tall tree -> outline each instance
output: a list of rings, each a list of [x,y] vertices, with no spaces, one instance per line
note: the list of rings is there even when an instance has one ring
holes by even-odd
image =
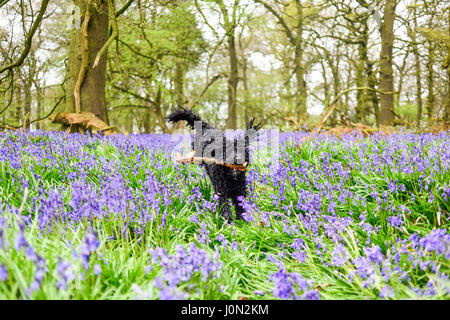
[[[237,94],[239,78],[238,77],[238,60],[236,46],[236,31],[238,16],[238,9],[240,0],[234,0],[232,7],[228,9],[222,0],[216,0],[222,14],[224,21],[224,27],[226,34],[227,44],[227,48],[229,56],[229,67],[230,67],[228,79],[228,109],[227,128],[232,129],[237,129]]]
[[[416,121],[419,124],[421,120],[422,116],[423,102],[422,98],[421,69],[421,64],[419,50],[419,46],[417,38],[417,30],[418,26],[417,21],[417,10],[416,6],[412,6],[411,10],[413,18],[412,19],[412,28],[408,19],[407,24],[407,29],[408,35],[411,41],[411,44],[414,57],[415,67],[416,91],[417,115]]]
[[[240,0],[234,0],[229,4],[221,0],[212,0],[206,2],[209,2],[213,5],[211,8],[216,7],[222,21],[219,24],[225,33],[226,47],[229,62],[228,64],[229,70],[227,73],[228,110],[227,114],[226,127],[229,129],[237,129],[237,104],[239,75],[239,64],[237,50],[236,31],[241,21],[243,8],[240,5]],[[219,34],[209,22],[202,10],[197,0],[196,1],[196,6],[203,18],[205,22],[212,30],[217,37]]]
[[[37,65],[29,56],[35,57],[37,46],[33,46],[33,38],[43,22],[49,4],[49,0],[44,0],[39,3],[40,6],[37,12],[34,3],[22,0],[17,2],[11,2],[9,10],[7,5],[8,1],[4,1],[1,7],[6,8],[7,12],[11,10],[14,16],[10,17],[9,23],[14,26],[18,20],[22,24],[21,32],[26,39],[22,40],[22,35],[18,43],[14,42],[15,37],[14,28],[4,34],[0,33],[0,94],[4,100],[0,102],[1,108],[2,122],[6,124],[7,110],[13,103],[15,98],[15,108],[12,112],[15,126],[22,125],[24,121],[24,114],[30,116],[31,112],[32,96],[32,82],[37,73]],[[14,13],[18,13],[21,18],[16,20]],[[28,121],[25,127],[29,127]]]
[[[186,75],[198,62],[205,45],[202,34],[197,25],[196,17],[189,2],[179,0],[168,3],[159,3],[148,0],[136,0],[138,10],[129,12],[119,19],[119,23],[124,24],[121,28],[123,35],[119,41],[118,49],[109,55],[108,84],[109,92],[107,96],[111,103],[111,121],[117,123],[127,119],[130,112],[146,133],[154,132],[157,128],[166,133],[171,132],[164,117],[172,109],[178,107],[191,107],[195,105],[188,96],[188,81]]]
[[[269,1],[261,0],[254,0],[255,2],[263,5],[275,18],[281,27],[287,38],[294,49],[294,59],[295,73],[297,88],[296,92],[297,102],[296,100],[298,119],[303,121],[306,117],[306,112],[307,88],[305,78],[304,55],[305,50],[304,31],[305,21],[304,6],[301,0],[294,0],[294,17],[288,12],[284,9],[279,9],[276,0],[269,4]]]
[[[448,31],[447,52],[447,57],[443,65],[444,69],[446,68],[447,70],[447,97],[445,114],[444,119],[446,122],[450,122],[450,10],[447,10],[447,15]]]
[[[115,13],[113,0],[75,0],[75,5],[79,7],[81,13],[80,28],[72,30],[69,50],[68,54],[67,81],[67,101],[66,110],[69,112],[76,112],[87,111],[92,112],[103,121],[108,122],[108,118],[106,106],[105,91],[106,55],[107,46],[105,46],[109,37],[108,28],[110,19]]]
[[[396,7],[397,5],[397,0],[385,0],[384,12],[384,16],[381,33],[381,40],[380,71],[380,89],[383,93],[380,99],[381,108],[380,113],[380,124],[385,125],[392,126],[394,122],[394,101],[393,60],[394,24]]]

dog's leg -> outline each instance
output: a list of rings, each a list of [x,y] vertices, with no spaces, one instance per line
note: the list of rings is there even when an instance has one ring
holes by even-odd
[[[230,205],[228,199],[223,196],[224,195],[218,194],[219,196],[218,203],[219,201],[219,209],[222,216],[226,219],[228,223],[231,223],[233,219],[232,217],[232,213]]]
[[[245,210],[238,199],[240,197],[246,198],[247,192],[246,177],[245,173],[239,173],[232,187],[232,192],[231,190],[230,195],[231,199],[236,211],[236,219],[239,220],[243,219],[242,215],[245,211]]]

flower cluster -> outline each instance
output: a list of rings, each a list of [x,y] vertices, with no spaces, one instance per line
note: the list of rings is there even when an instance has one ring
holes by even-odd
[[[167,298],[169,292],[174,291],[180,284],[189,282],[194,278],[203,282],[211,278],[215,277],[217,272],[222,268],[222,262],[217,259],[212,260],[206,251],[199,248],[194,244],[187,249],[178,244],[173,255],[167,253],[166,249],[160,248],[150,249],[151,258],[150,265],[154,268],[158,265],[161,269],[161,275],[155,279],[155,285],[161,289],[160,294],[160,299]]]
[[[279,270],[271,275],[270,279],[274,282],[273,292],[274,296],[283,299],[295,299],[318,300],[320,299],[320,293],[316,290],[312,288],[313,281],[309,280],[305,280],[302,276],[296,273],[292,272],[288,272],[284,266],[281,266]]]
[[[90,257],[96,252],[100,245],[100,243],[98,239],[97,234],[95,231],[89,231],[86,236],[82,245],[80,249],[80,256],[84,269],[87,270],[89,269],[89,265]]]
[[[161,299],[198,297],[217,288],[214,297],[228,298],[233,295],[214,283],[230,280],[230,287],[254,297],[293,299],[333,298],[338,287],[350,297],[391,299],[428,297],[447,298],[449,293],[448,281],[450,250],[450,235],[447,229],[450,191],[450,140],[446,132],[437,135],[401,133],[389,136],[350,134],[337,137],[299,132],[282,133],[280,137],[280,158],[278,164],[254,162],[247,171],[248,197],[239,199],[245,211],[243,221],[236,221],[229,225],[223,222],[218,212],[217,198],[201,166],[186,166],[170,161],[175,142],[170,135],[95,136],[78,134],[67,136],[62,132],[0,132],[0,183],[1,187],[0,226],[0,287],[9,289],[9,283],[28,278],[19,295],[23,298],[55,291],[68,296],[74,280],[88,287],[101,280],[133,291],[141,297],[156,296],[144,290],[146,283],[125,286],[113,277],[121,272],[115,263],[110,266],[100,263],[104,249],[112,259],[133,256],[125,261],[130,275],[138,275],[141,267],[137,262],[150,246],[152,256],[146,277]],[[10,260],[17,264],[26,262],[27,275],[18,274]],[[46,282],[53,282],[59,290],[41,290]],[[318,291],[313,288],[325,280],[331,284]],[[75,262],[70,259],[70,249],[75,252]],[[213,260],[208,253],[215,249],[217,253]],[[220,278],[230,274],[232,279]],[[308,273],[313,265],[315,273]]]

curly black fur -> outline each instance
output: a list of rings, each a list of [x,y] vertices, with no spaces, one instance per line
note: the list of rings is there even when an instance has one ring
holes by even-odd
[[[175,123],[184,120],[192,129],[196,129],[194,139],[192,146],[195,153],[194,157],[200,157],[206,153],[211,157],[230,164],[241,164],[250,162],[250,156],[249,147],[251,142],[256,139],[257,132],[261,127],[261,123],[254,125],[254,119],[251,119],[244,134],[233,139],[227,139],[223,132],[211,126],[190,110],[186,109],[180,109],[175,111],[167,117],[168,122]],[[247,191],[245,171],[240,171],[227,167],[214,164],[203,163],[202,166],[205,168],[214,188],[215,192],[219,197],[218,201],[223,217],[229,221],[233,219],[230,205],[228,201],[230,198],[236,210],[236,219],[242,219],[242,215],[244,210],[237,198],[241,196],[245,198]],[[216,154],[215,149],[222,140],[223,152]],[[238,146],[244,146],[243,153],[242,151]],[[201,132],[198,131],[201,124]]]

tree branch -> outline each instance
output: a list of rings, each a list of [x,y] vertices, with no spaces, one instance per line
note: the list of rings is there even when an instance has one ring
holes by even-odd
[[[50,0],[43,0],[42,3],[39,13],[36,19],[33,23],[30,31],[26,37],[24,50],[21,55],[17,61],[11,64],[4,67],[0,68],[0,74],[8,70],[10,70],[18,66],[22,65],[24,61],[28,55],[31,48],[32,42],[33,37],[41,22],[48,5],[49,1]],[[8,0],[4,0],[0,3],[2,7]]]
[[[76,84],[74,89],[75,105],[75,109],[76,113],[81,113],[81,88],[88,67],[89,59],[88,36],[88,25],[91,17],[90,12],[90,7],[91,6],[87,5],[84,19],[81,28],[81,54],[82,60],[81,65]]]
[[[223,76],[223,74],[219,74],[214,77],[207,83],[205,85],[203,89],[199,95],[193,100],[188,103],[188,109],[190,110],[197,104],[200,99],[206,92],[212,84],[213,84],[219,79]]]
[[[198,0],[195,0],[194,2],[196,7],[203,19],[206,25],[212,30],[216,37],[218,36],[218,34],[216,30],[210,25],[206,17],[200,7]]]
[[[9,0],[0,0],[0,8],[4,6]]]
[[[126,104],[125,105],[121,105],[115,106],[111,109],[115,110],[125,108],[143,109],[148,110],[149,108],[149,106],[142,105]]]
[[[276,18],[278,22],[283,28],[290,42],[295,46],[296,44],[296,40],[292,32],[285,21],[278,12],[277,12],[270,6],[264,1],[260,0],[253,0],[257,3],[261,4]]]
[[[155,101],[152,100],[152,99],[145,97],[142,96],[125,88],[118,86],[114,84],[111,86],[116,89],[122,92],[129,94],[138,99],[142,101],[145,101],[153,105],[156,105]]]
[[[24,127],[22,126],[30,125],[30,124],[44,120],[50,117],[66,96],[61,96],[50,112],[45,116],[28,122],[25,120],[23,125],[15,126],[6,126],[7,128],[11,128],[18,129]]]
[[[120,10],[115,13],[115,16],[116,18],[123,14],[131,5],[134,1],[135,0],[129,0]]]
[[[356,88],[353,88],[342,91],[339,95],[337,95],[330,105],[330,106],[323,115],[319,124],[315,130],[318,133],[322,130],[323,126],[327,120],[334,110],[338,101],[339,101],[342,96],[352,91],[359,91],[366,90],[383,94],[384,95],[389,95],[398,94],[398,92],[385,92],[381,90],[375,89],[368,87],[360,87]]]
[[[112,33],[104,45],[98,53],[94,61],[93,68],[94,70],[98,64],[101,58],[106,52],[111,43],[118,37],[118,27],[115,13],[115,9],[114,5],[113,0],[108,0],[109,22],[110,25],[112,29]]]

